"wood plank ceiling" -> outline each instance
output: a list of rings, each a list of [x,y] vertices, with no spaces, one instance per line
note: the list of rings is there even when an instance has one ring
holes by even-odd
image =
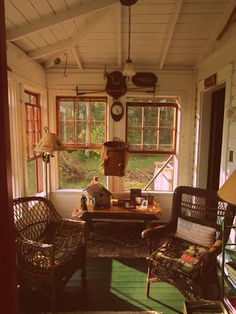
[[[128,20],[128,7],[121,5],[120,0],[5,0],[7,40],[18,46],[31,58],[46,68],[63,68],[67,58],[68,67],[86,70],[97,69],[103,69],[105,64],[110,68],[121,70],[127,58]],[[229,20],[236,5],[236,0],[139,0],[131,8],[131,57],[137,69],[191,69],[206,56],[217,43],[217,37]]]

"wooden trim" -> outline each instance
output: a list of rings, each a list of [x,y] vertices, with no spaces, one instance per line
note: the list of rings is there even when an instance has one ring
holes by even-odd
[[[10,132],[9,119],[8,96],[7,68],[6,51],[5,17],[4,1],[0,1],[0,82],[0,102],[1,106],[0,115],[0,145],[1,149],[0,160],[0,195],[1,199],[0,222],[0,228],[1,232],[0,239],[1,254],[0,263],[1,274],[0,287],[1,292],[0,295],[1,313],[11,313],[13,314],[18,313],[18,306],[16,288],[16,259],[15,236],[15,231],[13,215],[12,192],[12,180],[10,148]]]

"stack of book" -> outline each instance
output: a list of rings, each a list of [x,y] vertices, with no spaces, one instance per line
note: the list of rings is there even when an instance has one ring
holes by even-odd
[[[230,261],[226,263],[225,266],[230,280],[236,288],[236,262],[232,261]]]
[[[226,298],[224,298],[224,302],[227,308],[229,313],[232,314],[236,314],[236,296],[230,296]]]

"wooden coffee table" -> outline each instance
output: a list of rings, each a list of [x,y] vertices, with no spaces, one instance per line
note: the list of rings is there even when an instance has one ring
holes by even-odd
[[[148,209],[142,209],[141,206],[138,206],[134,209],[127,209],[116,205],[112,205],[110,209],[104,209],[94,210],[91,205],[88,205],[88,210],[84,211],[79,206],[74,209],[72,214],[72,218],[78,218],[86,221],[90,223],[96,220],[124,221],[133,221],[144,222],[146,229],[150,226],[152,222],[160,219],[162,215],[162,208],[158,205],[148,205]]]

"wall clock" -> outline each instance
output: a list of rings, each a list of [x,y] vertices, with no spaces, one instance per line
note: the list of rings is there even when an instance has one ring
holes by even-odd
[[[114,101],[111,107],[111,114],[112,118],[114,121],[118,121],[121,120],[122,117],[124,113],[124,110],[121,102],[117,101]]]

